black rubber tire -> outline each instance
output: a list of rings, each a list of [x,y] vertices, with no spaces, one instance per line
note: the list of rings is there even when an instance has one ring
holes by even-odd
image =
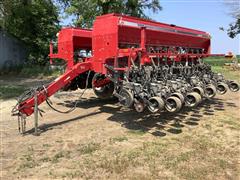
[[[239,86],[236,82],[232,81],[228,84],[229,89],[233,92],[235,92],[239,91]]]
[[[209,99],[215,97],[217,91],[215,87],[215,85],[214,87],[211,83],[210,85],[207,85],[205,89],[205,97]]]
[[[94,88],[94,83],[93,83],[96,79],[100,78],[104,78],[104,75],[97,73],[93,76],[92,83],[92,88],[94,92],[99,98],[104,99],[108,98],[112,96],[114,91],[114,84],[115,83],[111,82],[108,84],[104,86],[99,88],[95,87]]]
[[[228,88],[227,84],[226,84],[222,82],[218,83],[216,87],[217,91],[218,94],[222,95],[226,93],[228,89]]]
[[[186,95],[185,104],[187,107],[194,107],[198,105],[201,101],[201,97],[200,94],[199,94],[196,92],[193,92],[189,93]]]
[[[180,93],[178,92],[176,92],[170,95],[176,97],[180,99],[182,104],[184,104],[185,99],[183,95]]]
[[[197,86],[193,88],[192,91],[197,93],[202,97],[204,97],[204,89],[198,86]]]
[[[182,107],[182,103],[180,99],[176,97],[172,96],[171,96],[166,99],[165,108],[167,111],[172,113],[173,112],[178,112]]]
[[[148,106],[148,110],[153,113],[155,113],[163,109],[164,108],[164,104],[165,104],[162,98],[161,97],[157,97],[156,95],[156,97],[152,97],[149,99],[150,103],[151,103],[153,104]]]
[[[126,99],[119,100],[122,105],[129,108],[130,107],[132,107],[134,101],[134,97],[132,93],[128,90],[126,89],[122,89],[119,94],[121,96]]]

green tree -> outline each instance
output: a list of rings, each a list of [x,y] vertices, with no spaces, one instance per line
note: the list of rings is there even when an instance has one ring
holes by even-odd
[[[230,37],[232,38],[236,37],[239,33],[240,35],[240,2],[238,1],[226,1],[226,5],[230,8],[230,14],[235,20],[235,22],[229,24],[229,29],[228,27],[227,32],[229,36]],[[224,28],[219,28],[222,30],[224,30]]]
[[[229,37],[233,38],[237,36],[239,33],[240,35],[240,17],[234,22],[236,23],[231,23],[229,26],[228,30],[227,30]]]
[[[9,33],[21,40],[27,45],[29,53],[29,60],[33,63],[45,63],[49,52],[49,43],[51,39],[55,37],[56,34],[59,29],[58,10],[51,0],[0,0],[0,14],[1,18],[0,23],[1,27]]]
[[[96,16],[109,13],[119,13],[137,17],[145,18],[149,17],[145,14],[144,10],[148,9],[154,12],[157,12],[162,9],[158,0],[80,0],[82,1],[76,0],[59,0],[59,2],[61,2],[66,6],[65,10],[66,14],[74,17],[74,23],[76,26],[87,27],[91,27],[94,20]]]

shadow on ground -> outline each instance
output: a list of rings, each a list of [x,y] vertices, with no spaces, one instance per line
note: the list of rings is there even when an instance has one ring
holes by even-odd
[[[104,100],[96,98],[92,98],[88,99],[83,99],[77,104],[76,108],[81,108],[86,109],[98,106],[99,110],[85,115],[81,115],[73,118],[58,122],[39,125],[39,129],[40,133],[46,132],[46,131],[59,128],[61,129],[64,124],[70,123],[74,121],[84,120],[84,118],[92,116],[103,113],[109,113],[112,115],[106,120],[114,121],[120,123],[124,127],[130,130],[134,130],[143,132],[150,133],[155,136],[165,136],[169,133],[174,134],[178,134],[182,132],[182,128],[188,126],[197,126],[200,120],[205,120],[207,119],[202,117],[205,116],[206,117],[214,115],[215,112],[220,111],[224,111],[226,106],[236,107],[235,103],[225,102],[221,99],[217,98],[210,100],[206,100],[196,107],[192,109],[185,107],[179,112],[177,113],[162,112],[158,114],[150,114],[147,110],[142,113],[138,113],[133,110],[125,109],[118,105],[116,99],[108,99]],[[72,107],[73,105],[72,101],[64,101],[64,103],[58,103],[57,105],[69,107]],[[29,130],[24,134],[31,134],[34,132],[34,128]]]

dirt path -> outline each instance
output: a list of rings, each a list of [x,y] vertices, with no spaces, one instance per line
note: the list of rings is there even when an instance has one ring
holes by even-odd
[[[101,100],[95,97],[92,91],[88,90],[84,95],[83,99],[78,105],[76,110],[70,114],[60,114],[51,110],[45,103],[39,107],[46,112],[40,119],[41,136],[32,136],[33,117],[27,118],[27,133],[24,137],[18,134],[16,118],[10,116],[11,107],[15,104],[14,100],[0,101],[1,149],[1,179],[10,179],[23,178],[30,179],[44,179],[51,178],[70,179],[74,178],[81,179],[193,179],[239,179],[240,129],[240,93],[233,93],[229,92],[223,96],[218,96],[210,101],[206,101],[193,110],[185,108],[176,114],[164,113],[154,115],[147,113],[139,113],[122,108],[113,100]],[[80,92],[70,93],[62,92],[52,98],[57,108],[67,109],[62,105],[71,106],[71,100],[77,99]]]

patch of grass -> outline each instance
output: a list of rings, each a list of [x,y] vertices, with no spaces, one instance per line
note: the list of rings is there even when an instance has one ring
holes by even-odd
[[[166,150],[166,147],[167,145],[163,143],[159,142],[155,142],[157,141],[153,142],[144,142],[142,146],[141,148],[140,146],[140,149],[144,155],[145,156],[148,158],[160,156],[159,155],[162,153]]]
[[[129,151],[126,153],[126,157],[131,161],[135,161],[136,162],[135,160],[139,157],[141,156],[141,151],[139,149],[136,149]],[[134,163],[134,165],[137,165],[137,163]]]
[[[213,172],[211,167],[206,167],[205,165],[205,167],[200,165],[196,165],[196,166],[188,168],[184,167],[182,167],[180,172],[179,173],[179,177],[180,175],[181,179],[191,180],[196,179],[208,179],[207,176],[207,175],[211,173],[213,176]]]
[[[154,176],[155,179],[158,178],[159,171],[158,166],[158,164],[157,164],[155,159],[151,160],[153,161],[149,161],[152,163],[149,163],[148,167],[151,175],[153,179]]]
[[[228,166],[228,162],[226,160],[222,159],[217,159],[217,162],[222,169],[226,169]]]
[[[64,173],[61,177],[64,178],[69,178],[67,179],[71,178],[69,179],[74,179],[78,177],[81,177],[82,176],[82,172],[79,170],[74,170],[76,171],[72,171]]]
[[[67,151],[59,151],[59,152],[55,154],[51,160],[51,162],[55,163],[59,162],[59,159],[65,157],[65,158],[69,158],[70,156],[69,157],[69,152]]]
[[[231,126],[231,128],[238,130],[240,130],[240,126],[239,119],[230,117],[224,117],[226,118],[222,118],[219,120],[225,124],[227,124]]]
[[[24,155],[22,159],[23,161],[20,165],[18,169],[18,171],[22,171],[20,170],[28,168],[33,168],[37,166],[38,166],[37,160],[36,162],[32,155],[28,154],[26,155]]]
[[[100,174],[99,173],[105,174],[102,176],[111,179],[122,177],[126,179],[139,179],[142,177],[147,177],[147,179],[158,179],[160,175],[166,179],[171,179],[172,175],[174,175],[175,179],[211,179],[221,177],[226,178],[225,172],[229,170],[234,173],[237,172],[235,162],[230,159],[237,156],[237,150],[226,149],[225,145],[215,141],[215,139],[211,139],[212,134],[197,135],[193,134],[178,137],[178,141],[172,141],[172,138],[166,138],[156,139],[153,141],[143,142],[134,148],[128,149],[121,149],[118,151],[107,148],[101,151],[100,145],[92,142],[88,144],[79,145],[80,148],[75,149],[74,151],[79,151],[83,154],[91,154],[88,156],[78,156],[79,158],[72,161],[76,166],[71,166],[74,168],[63,169],[63,171],[54,173],[54,178],[79,179],[77,178],[88,179],[98,179]],[[57,159],[57,163],[62,158],[66,157],[65,152],[53,156]],[[47,162],[52,161],[53,158],[44,157],[40,162]],[[117,142],[126,138],[119,138],[117,136]],[[100,149],[97,153],[92,153],[97,150]],[[139,178],[132,178],[134,177],[139,177]]]
[[[51,145],[49,144],[44,144],[41,146],[46,147],[51,147]]]
[[[20,159],[21,161],[21,162],[18,168],[17,167],[17,171],[21,171],[29,168],[33,168],[39,165],[35,157],[33,151],[34,153],[34,149],[30,146],[27,151],[28,153],[23,155]]]
[[[77,147],[77,151],[81,153],[82,154],[91,154],[96,151],[100,149],[100,143],[90,143],[88,144],[80,144],[78,148]]]
[[[225,63],[231,63],[232,61],[232,60],[222,57],[208,57],[210,58],[205,58],[203,61],[206,63],[210,64],[212,66],[224,66]],[[238,62],[240,63],[240,58],[238,58]]]
[[[208,179],[216,176],[220,177],[224,171],[228,166],[228,162],[226,161],[225,156],[229,157],[229,153],[228,155],[225,154],[225,150],[221,144],[217,144],[208,137],[199,136],[201,137],[194,137],[190,142],[186,142],[181,145],[191,148],[189,150],[184,152],[180,151],[172,152],[168,153],[167,151],[161,161],[164,166],[168,169],[177,174],[180,179]]]
[[[112,143],[119,142],[127,141],[129,139],[125,136],[118,136],[120,137],[115,137],[110,139],[111,144]]]
[[[63,143],[63,140],[61,139],[59,140],[54,141],[58,143]]]
[[[195,155],[195,151],[186,151],[188,152],[183,152],[177,155],[177,154],[174,156],[168,156],[164,159],[163,163],[164,161],[164,165],[168,168],[170,168],[174,169],[181,163],[187,162],[188,161]]]
[[[26,88],[22,86],[6,85],[1,85],[0,88],[0,99],[6,99],[15,98],[22,94],[26,89]]]
[[[209,130],[213,129],[212,128],[211,124],[206,124],[204,125],[203,126],[203,127]]]
[[[53,177],[51,178],[56,178],[56,176],[53,172],[52,170],[48,172],[49,176]]]
[[[47,162],[58,163],[59,161],[59,159],[64,158],[70,158],[70,152],[68,151],[61,151],[57,152],[54,156],[51,157],[45,156],[39,159],[39,162]]]
[[[236,80],[239,84],[240,82],[240,71],[234,70],[230,68],[232,67],[224,66],[225,63],[231,63],[232,61],[228,59],[220,57],[212,57],[204,59],[204,62],[210,65],[211,65],[212,69],[214,72],[223,74],[226,78],[227,79],[232,80]],[[238,58],[238,63],[240,63],[240,58]]]
[[[226,160],[220,159],[213,159],[215,158],[210,156],[205,159],[206,162],[198,162],[197,160],[196,164],[192,165],[188,164],[184,164],[184,166],[180,166],[177,171],[181,179],[190,179],[188,180],[197,179],[229,179],[229,176],[226,177],[224,172],[229,168],[229,164]],[[235,179],[233,175],[230,179]],[[211,165],[209,162],[207,161],[211,161]]]
[[[111,173],[114,173],[112,172],[119,174],[125,172],[128,168],[128,167],[132,165],[132,161],[129,160],[128,157],[123,154],[119,153],[117,153],[110,155],[113,157],[109,158],[109,156],[105,156],[105,157],[101,159],[99,166],[100,168],[105,169]]]
[[[141,129],[138,130],[131,130],[127,131],[127,133],[135,135],[140,135],[140,136],[145,134],[147,132]]]
[[[147,166],[150,171],[152,177],[157,176],[158,172],[158,165],[156,161],[154,161],[160,158],[168,146],[160,142],[146,142],[141,146],[133,149],[129,151],[124,151],[112,153],[111,156],[106,156],[102,157],[99,161],[99,165],[98,163],[96,167],[104,169],[108,172],[112,174],[112,173],[121,174],[125,172],[130,168],[128,167],[138,167]]]
[[[44,157],[39,160],[42,162],[50,162],[51,160],[52,159],[48,157]]]
[[[55,76],[53,75],[57,76],[60,75],[60,71],[56,70],[51,70],[49,66],[28,66],[23,68],[22,68],[20,72],[18,73],[22,76]]]
[[[59,76],[62,72],[62,70],[60,70],[54,69],[56,70],[51,69],[49,65],[42,66],[38,65],[32,65],[24,64],[26,65],[21,65],[16,67],[6,68],[8,69],[3,69],[0,71],[0,75],[19,75],[23,77],[29,77],[48,76]]]
[[[232,70],[228,67],[216,66],[212,66],[212,69],[214,72],[223,74],[226,79],[233,80],[237,80],[235,81],[240,82],[240,71],[235,70],[237,71]]]
[[[218,147],[218,144],[214,143],[209,137],[200,136],[202,137],[198,137],[195,142],[194,140],[192,143],[192,147],[200,152],[200,151],[203,152],[209,152],[207,151],[211,148],[215,148]]]

